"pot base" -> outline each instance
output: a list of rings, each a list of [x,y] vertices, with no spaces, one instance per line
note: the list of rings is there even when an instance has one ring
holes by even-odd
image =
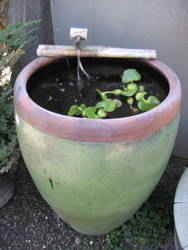
[[[98,228],[95,232],[91,224],[91,228],[89,229],[84,228],[77,226],[79,227],[69,224],[71,225],[69,226],[77,232],[81,234],[87,235],[90,236],[102,236],[107,234],[113,231],[114,230],[115,230],[121,226],[122,226],[122,224],[126,222],[130,219],[131,219],[134,213],[133,212],[130,216],[123,220],[123,219],[119,221],[119,223],[114,224],[113,227],[108,227],[104,226],[107,228],[102,230],[101,228]],[[105,225],[105,222],[104,223]]]
[[[81,229],[74,226],[70,225],[71,228],[77,232],[84,235],[93,236],[101,236],[106,234],[110,232],[109,231],[103,232],[99,232],[101,233],[97,232],[87,232],[83,230],[81,230]]]

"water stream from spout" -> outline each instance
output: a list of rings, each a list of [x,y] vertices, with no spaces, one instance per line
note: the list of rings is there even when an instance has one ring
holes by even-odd
[[[91,78],[90,76],[84,68],[82,62],[81,63],[80,53],[80,49],[77,49],[77,55],[78,69],[82,71],[81,72],[85,75],[88,80]]]
[[[81,77],[80,72],[88,79],[86,80],[90,80],[91,78],[91,77],[84,68],[84,67],[81,61],[81,49],[80,47],[81,39],[78,38],[76,41],[75,45],[76,49],[77,59],[77,83],[78,89],[81,95],[81,92],[84,87],[84,82]]]

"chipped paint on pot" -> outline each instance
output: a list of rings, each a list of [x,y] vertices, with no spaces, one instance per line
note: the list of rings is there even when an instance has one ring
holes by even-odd
[[[157,61],[145,61],[149,66],[154,67],[161,71],[168,79],[170,90],[166,99],[157,107],[145,113],[126,118],[101,120],[103,119],[92,120],[81,118],[75,118],[56,114],[46,110],[34,103],[27,94],[26,87],[28,79],[39,67],[51,63],[54,59],[39,58],[25,68],[18,78],[15,88],[15,111],[18,122],[17,127],[19,142],[25,162],[39,190],[44,198],[50,205],[63,219],[79,232],[95,235],[106,233],[119,226],[125,221],[132,216],[148,197],[158,182],[165,169],[174,145],[180,117],[179,111],[180,107],[181,92],[178,78],[167,66]]]

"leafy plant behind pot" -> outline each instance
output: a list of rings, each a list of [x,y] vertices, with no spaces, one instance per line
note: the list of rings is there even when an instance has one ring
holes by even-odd
[[[14,123],[12,90],[12,86],[10,85],[12,70],[21,56],[24,54],[24,46],[35,39],[37,38],[34,34],[36,27],[33,28],[33,26],[40,22],[38,21],[32,21],[24,24],[8,25],[5,29],[0,31],[0,105],[1,109],[0,118],[0,173],[6,172],[11,168],[15,161],[18,156],[17,144],[15,128]]]

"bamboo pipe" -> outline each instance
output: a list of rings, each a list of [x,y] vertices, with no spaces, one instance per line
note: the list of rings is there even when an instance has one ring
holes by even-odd
[[[111,58],[128,58],[149,59],[156,59],[157,57],[157,53],[155,50],[143,49],[135,49],[115,48],[110,47],[92,46],[88,46],[80,50],[80,56],[83,57],[90,57]],[[72,57],[77,56],[77,52],[76,48],[72,46],[50,45],[39,45],[37,51],[37,55],[39,56],[52,57],[61,57],[59,56],[66,57]]]

